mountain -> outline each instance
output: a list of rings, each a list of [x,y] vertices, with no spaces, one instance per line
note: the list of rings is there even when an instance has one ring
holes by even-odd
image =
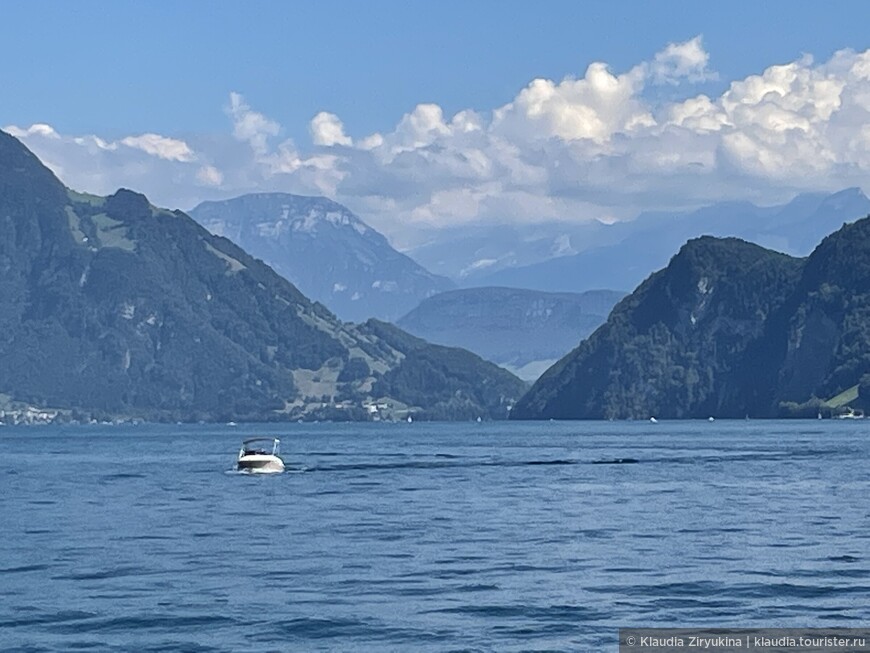
[[[870,217],[844,226],[823,240],[806,262],[797,286],[780,311],[772,316],[762,337],[746,359],[747,374],[758,380],[749,399],[753,410],[763,410],[772,404],[787,412],[816,414],[818,401],[863,386],[855,406],[870,410]]]
[[[544,374],[511,414],[519,418],[583,418],[604,419],[634,417],[680,418],[743,413],[738,398],[731,398],[731,384],[740,385],[745,379],[735,378],[744,351],[762,332],[765,317],[775,310],[794,286],[802,262],[736,239],[720,240],[708,237],[688,242],[665,269],[653,275],[614,309],[606,323],[572,352]]]
[[[503,417],[525,386],[518,378],[470,353],[430,345],[396,329],[386,331],[374,320],[361,325],[344,324],[320,304],[310,301],[287,280],[225,238],[213,235],[182,212],[155,208],[142,195],[123,189],[106,198],[70,192],[16,139],[0,131],[0,391],[9,405],[32,405],[101,416],[175,420],[364,419],[377,415],[397,417],[411,411],[421,417]],[[416,377],[430,395],[395,380]]]
[[[647,238],[637,238],[638,243],[634,244],[630,241],[623,244],[592,249],[572,256],[559,257],[533,265],[506,269],[476,280],[477,283],[507,285],[541,291],[556,292],[581,292],[603,287],[625,289],[634,288],[653,271],[667,264],[669,256],[678,246],[672,247],[670,233],[653,233]]]
[[[412,336],[392,324],[370,319],[362,328],[363,332],[378,339],[404,354],[402,361],[376,378],[372,392],[377,397],[394,397],[405,405],[426,407],[414,412],[423,419],[447,420],[472,419],[481,417],[506,418],[514,402],[526,388],[525,384],[511,373],[483,360],[477,355],[460,348],[434,345]]]
[[[584,238],[575,237],[570,240],[577,252],[528,265],[515,266],[475,277],[473,284],[502,285],[549,291],[580,292],[595,288],[633,289],[652,272],[665,266],[673,253],[687,240],[704,235],[741,238],[794,256],[806,256],[819,241],[844,223],[870,213],[870,200],[856,187],[833,194],[805,194],[782,206],[759,207],[747,202],[724,202],[689,212],[667,213],[644,213],[633,221],[599,225]]]
[[[581,293],[548,293],[519,289],[492,287],[453,290],[428,298],[396,323],[401,328],[431,342],[468,349],[528,380],[533,380],[602,324],[613,307],[625,293],[603,290]]]
[[[688,242],[664,269],[652,275],[614,309],[606,323],[571,353],[547,371],[517,405],[510,416],[520,419],[628,418],[745,417],[830,414],[837,406],[833,399],[847,395],[855,407],[870,407],[870,217],[842,227],[823,241],[806,260],[790,257],[740,240],[706,237]]]
[[[499,224],[462,226],[432,231],[422,237],[423,242],[408,249],[407,253],[426,268],[466,286],[505,285],[511,284],[488,284],[482,280],[501,270],[532,265],[552,259],[571,255],[585,249],[610,243],[612,230],[606,225],[595,221],[576,225],[563,222],[538,223],[530,225],[511,225]]]
[[[226,237],[265,262],[295,285],[307,296],[322,303],[344,320],[359,321],[374,317],[388,320],[398,318],[427,297],[455,286],[448,279],[434,275],[392,247],[384,236],[367,225],[344,206],[321,197],[306,197],[280,193],[265,193],[248,195],[224,201],[202,203],[189,212],[192,217],[214,234]]]

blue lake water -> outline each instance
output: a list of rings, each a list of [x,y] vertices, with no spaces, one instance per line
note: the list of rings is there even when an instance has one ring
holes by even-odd
[[[870,617],[870,421],[764,422],[425,424],[0,428],[0,651],[615,651],[619,626],[868,626]],[[241,438],[260,434],[279,435],[290,472],[270,477],[230,473]],[[629,457],[637,464],[594,464]]]

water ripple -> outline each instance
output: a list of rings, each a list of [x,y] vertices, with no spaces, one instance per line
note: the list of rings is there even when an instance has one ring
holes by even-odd
[[[862,624],[869,621],[870,567],[864,554],[870,534],[869,442],[859,424],[721,421],[713,423],[571,423],[464,425],[274,425],[245,427],[254,435],[280,435],[292,473],[267,477],[229,473],[241,430],[206,425],[19,429],[5,443],[0,472],[17,501],[0,501],[0,630],[0,651],[185,651],[200,653],[303,651],[613,651],[617,628],[627,624],[741,626]],[[169,445],[181,438],[197,455],[178,467]],[[32,450],[44,451],[39,468],[14,466],[13,461]]]

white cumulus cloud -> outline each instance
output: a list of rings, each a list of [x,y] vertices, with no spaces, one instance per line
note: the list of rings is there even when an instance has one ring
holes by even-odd
[[[47,138],[60,138],[59,134],[49,125],[41,123],[35,123],[25,130],[14,125],[6,128],[7,132],[20,139],[25,139],[29,137],[36,136]]]
[[[326,112],[319,112],[312,120],[309,127],[312,136],[312,140],[315,145],[330,147],[334,145],[341,145],[348,146],[352,145],[352,140],[345,135],[343,123],[336,115]]]
[[[709,55],[703,46],[701,36],[697,36],[690,40],[680,43],[672,43],[656,54],[649,66],[649,73],[655,83],[662,83],[674,85],[684,80],[691,82],[697,82],[718,79],[718,74],[708,68]]]
[[[210,165],[203,166],[197,171],[196,176],[197,180],[204,185],[208,186],[219,187],[223,182],[224,176],[218,169]]]
[[[614,75],[603,62],[590,64],[582,79],[566,79],[558,83],[547,79],[536,79],[518,94],[514,101],[496,110],[494,114],[493,129],[511,139],[524,140],[537,140],[555,137],[564,141],[585,140],[600,144],[606,142],[616,133],[630,131],[655,124],[655,120],[638,96],[644,80],[636,69],[620,75]]]
[[[626,219],[645,209],[687,208],[721,200],[782,201],[801,191],[830,191],[853,185],[870,187],[870,52],[844,50],[819,63],[808,56],[769,67],[743,79],[731,80],[720,93],[692,91],[692,84],[716,79],[700,36],[672,44],[626,70],[615,70],[604,62],[590,62],[580,76],[561,79],[534,78],[502,106],[466,108],[451,114],[432,101],[418,104],[394,119],[394,127],[371,134],[347,134],[341,118],[324,110],[309,122],[312,146],[299,148],[291,139],[280,140],[281,123],[253,109],[239,92],[229,93],[227,133],[185,137],[147,133],[109,141],[96,134],[65,135],[46,124],[8,128],[74,188],[103,194],[123,185],[143,190],[157,203],[187,209],[199,201],[251,192],[276,190],[328,196],[346,204],[399,243],[411,244],[422,227],[429,229],[484,221],[526,223],[548,220],[584,221]],[[662,85],[673,85],[680,98],[662,99]]]
[[[183,141],[151,133],[147,133],[139,136],[132,136],[124,138],[120,142],[128,147],[139,149],[153,156],[172,161],[188,162],[195,160],[195,155],[188,145]]]
[[[252,149],[258,153],[264,153],[268,148],[268,139],[275,136],[279,133],[280,127],[278,123],[251,109],[240,93],[232,92],[230,96],[230,104],[227,110],[233,121],[233,135],[239,140],[249,143]]]

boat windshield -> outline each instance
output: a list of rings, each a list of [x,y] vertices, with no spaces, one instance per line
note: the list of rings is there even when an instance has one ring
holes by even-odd
[[[256,454],[267,455],[271,454],[276,456],[279,452],[279,446],[280,440],[276,438],[254,438],[243,441],[242,448],[243,455]]]

